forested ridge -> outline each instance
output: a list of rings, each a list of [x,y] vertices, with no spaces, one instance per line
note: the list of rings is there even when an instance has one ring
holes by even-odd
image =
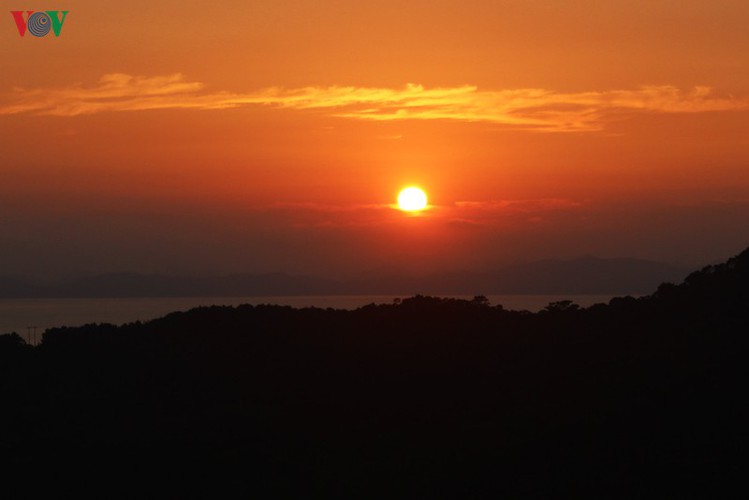
[[[134,498],[312,498],[559,498],[565,496],[605,498],[745,498],[749,473],[746,390],[749,379],[749,249],[725,263],[692,273],[680,284],[662,284],[651,296],[618,298],[583,310],[570,302],[555,302],[539,313],[506,310],[480,296],[470,300],[417,296],[383,305],[369,305],[353,311],[273,306],[206,307],[172,314],[150,322],[48,329],[40,346],[27,346],[18,335],[0,335],[0,418],[6,490],[32,496],[42,493]]]

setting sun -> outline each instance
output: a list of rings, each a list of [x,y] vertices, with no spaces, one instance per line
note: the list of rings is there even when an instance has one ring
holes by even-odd
[[[416,187],[409,187],[404,189],[399,193],[398,200],[398,208],[404,211],[419,211],[425,209],[427,206],[427,196],[424,191]]]

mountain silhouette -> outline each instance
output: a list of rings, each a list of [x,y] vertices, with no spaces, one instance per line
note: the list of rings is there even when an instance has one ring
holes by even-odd
[[[746,497],[747,404],[743,395],[749,379],[749,249],[726,262],[697,271],[678,284],[661,284],[650,295],[620,297],[583,309],[568,301],[555,302],[539,313],[509,311],[481,296],[463,300],[418,295],[388,304],[372,304],[353,311],[272,306],[203,307],[146,322],[117,326],[104,324],[46,330],[41,346],[29,347],[16,335],[0,336],[0,396],[5,406],[0,414],[6,491],[21,487],[31,498],[52,491],[63,496],[143,497],[506,498],[741,498]]]
[[[18,278],[0,280],[0,297],[180,297],[334,295],[410,295],[419,293],[471,295],[478,294],[646,294],[662,282],[680,280],[688,273],[687,269],[667,264],[635,259],[603,259],[592,256],[569,260],[546,260],[506,267],[496,271],[486,272],[473,271],[436,273],[420,276],[382,271],[369,273],[347,280],[335,280],[312,276],[277,273],[249,274],[245,273],[200,277],[153,275],[134,273],[112,273],[79,278],[55,285],[31,285]]]

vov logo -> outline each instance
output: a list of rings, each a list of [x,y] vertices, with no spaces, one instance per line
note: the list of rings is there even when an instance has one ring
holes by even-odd
[[[10,12],[14,19],[20,36],[24,37],[27,32],[36,37],[45,37],[52,31],[56,37],[59,37],[64,23],[69,11],[12,11]]]

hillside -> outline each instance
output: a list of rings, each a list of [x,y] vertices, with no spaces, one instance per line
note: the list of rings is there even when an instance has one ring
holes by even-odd
[[[749,327],[749,250],[725,263],[693,273],[680,285],[662,285],[651,296],[619,298],[584,310],[562,301],[537,314],[507,311],[478,297],[471,301],[417,296],[389,305],[373,305],[350,311],[263,306],[213,307],[172,314],[145,324],[99,325],[46,331],[42,345],[32,349],[15,336],[0,336],[0,398],[7,403],[0,416],[11,484],[37,492],[50,488],[59,493],[80,494],[105,488],[114,496],[192,497],[465,498],[744,498],[748,469],[745,388],[749,380]]]

